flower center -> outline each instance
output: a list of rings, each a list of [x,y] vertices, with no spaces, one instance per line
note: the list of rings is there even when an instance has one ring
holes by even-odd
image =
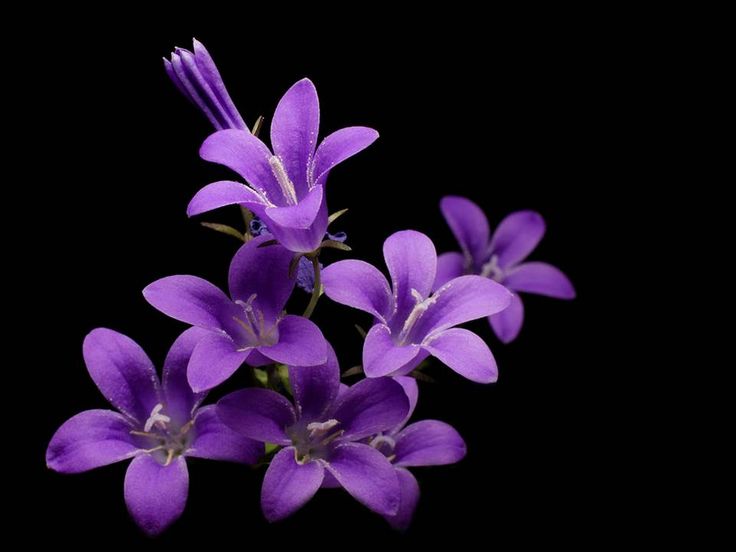
[[[233,320],[237,323],[241,332],[240,339],[236,341],[241,343],[243,349],[261,345],[267,346],[274,345],[278,340],[276,323],[267,328],[264,313],[253,305],[258,294],[252,294],[246,302],[237,299],[236,303],[243,309],[243,317],[233,316]]]
[[[181,427],[176,427],[171,421],[170,417],[162,413],[164,406],[161,402],[154,406],[144,425],[143,431],[131,430],[131,434],[141,438],[141,447],[148,447],[143,450],[153,456],[163,465],[168,466],[174,458],[183,454],[188,449],[193,437],[192,427],[194,422],[191,420]]]
[[[274,155],[269,158],[269,164],[276,179],[288,204],[292,205],[296,205],[298,201],[296,195],[294,184],[290,180],[282,163],[279,157]]]
[[[395,455],[394,451],[396,446],[396,440],[390,436],[379,433],[370,441],[369,445],[385,455],[389,461],[393,461],[395,459]]]
[[[495,281],[500,282],[504,279],[505,275],[504,271],[498,264],[498,255],[492,255],[489,260],[482,267],[480,274],[481,276],[490,278]]]
[[[287,430],[292,440],[292,443],[295,448],[295,456],[297,463],[303,464],[316,459],[322,459],[326,457],[331,443],[343,435],[344,430],[335,430],[340,422],[335,419],[330,419],[324,422],[313,422],[301,427],[293,427]]]
[[[405,345],[413,328],[430,306],[436,302],[437,298],[437,294],[427,298],[423,298],[421,294],[416,289],[412,289],[411,294],[415,301],[415,305],[405,321],[397,339],[397,345]]]

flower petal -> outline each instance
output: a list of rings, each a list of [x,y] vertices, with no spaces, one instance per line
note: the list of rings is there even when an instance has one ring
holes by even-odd
[[[383,248],[384,258],[392,280],[392,287],[397,309],[395,316],[400,320],[405,319],[417,303],[412,291],[416,290],[424,299],[430,294],[435,278],[437,270],[437,254],[433,243],[425,234],[411,230],[407,230],[394,233],[385,240]]]
[[[467,275],[452,280],[435,292],[434,301],[418,321],[412,334],[417,340],[434,332],[445,329],[499,312],[508,306],[511,300],[512,293],[503,286],[492,280],[481,276]]]
[[[409,409],[403,421],[391,430],[391,433],[398,433],[404,426],[412,416],[418,401],[418,388],[417,381],[415,378],[408,376],[399,376],[393,378],[403,389],[409,403]]]
[[[298,199],[303,197],[308,191],[307,171],[315,151],[319,130],[320,113],[318,96],[314,84],[306,78],[297,82],[286,92],[277,105],[271,125],[271,143],[275,154],[280,157],[289,178],[294,184]]]
[[[371,314],[385,323],[392,312],[393,303],[392,292],[384,275],[375,267],[363,261],[355,260],[345,260],[333,263],[326,267],[322,273],[322,282],[327,296],[335,302],[355,308]]]
[[[220,420],[229,427],[240,434],[254,440],[282,445],[290,445],[291,441],[284,430],[296,422],[296,414],[292,405],[286,398],[272,390],[256,388],[247,388],[228,394],[217,403],[217,414]]]
[[[443,422],[435,420],[423,420],[408,426],[396,436],[396,443],[394,464],[398,466],[428,466],[452,464],[461,460],[466,455],[466,446],[464,440],[454,428]]]
[[[573,299],[576,295],[575,289],[567,276],[554,266],[541,262],[532,262],[519,265],[508,272],[503,282],[510,290],[538,294],[561,299]]]
[[[60,473],[77,473],[82,472],[130,458],[137,454],[139,450],[133,442],[130,432],[134,428],[124,416],[116,412],[108,410],[89,410],[80,413],[67,420],[56,432],[50,441],[46,454],[46,463],[49,468]]]
[[[194,393],[191,388],[187,379],[187,368],[196,345],[204,338],[213,335],[209,331],[194,327],[186,330],[178,337],[172,345],[165,359],[162,378],[165,403],[164,413],[169,416],[179,425],[184,425],[192,419],[193,411],[205,397],[206,393]]]
[[[241,246],[232,259],[229,270],[229,288],[232,299],[247,302],[254,293],[253,306],[262,312],[266,323],[270,325],[280,316],[291,294],[295,284],[295,279],[289,277],[289,267],[294,254],[279,245],[272,245],[265,247],[259,247],[272,237],[265,235],[256,238]]]
[[[124,483],[124,497],[129,512],[138,526],[147,534],[152,536],[159,534],[180,517],[185,508],[188,494],[189,478],[185,459],[181,456],[176,458],[167,466],[162,465],[150,455],[144,454],[134,459],[127,470]]]
[[[192,199],[187,208],[187,216],[191,217],[206,212],[225,206],[236,204],[248,207],[260,217],[262,217],[265,206],[263,197],[256,192],[241,183],[233,181],[219,181],[210,184],[199,190]]]
[[[224,113],[219,110],[205,90],[201,77],[192,66],[191,53],[183,49],[177,48],[171,56],[171,61],[168,63],[164,60],[167,73],[179,90],[202,111],[216,129],[227,128],[230,123]]]
[[[332,416],[340,422],[340,429],[344,431],[342,438],[348,440],[358,440],[393,428],[405,418],[409,408],[409,401],[402,386],[390,378],[375,378],[362,380],[352,386],[339,398]]]
[[[509,343],[517,337],[522,327],[524,316],[524,308],[523,303],[519,295],[514,293],[509,307],[500,312],[489,317],[488,319],[493,330],[497,337],[504,343]]]
[[[444,331],[431,338],[425,346],[426,350],[456,372],[469,380],[479,383],[488,383],[495,382],[498,377],[496,362],[488,346],[479,336],[467,330],[458,328],[453,328]]]
[[[264,221],[273,235],[281,245],[292,251],[297,252],[309,253],[317,249],[321,243],[327,230],[328,220],[326,201],[322,186],[315,186],[297,205],[291,206],[267,208],[264,212]]]
[[[382,453],[366,444],[358,443],[341,443],[331,453],[325,467],[340,483],[345,490],[361,503],[373,511],[382,515],[392,515],[397,513],[400,499],[398,478],[393,467]]]
[[[443,253],[438,257],[437,270],[435,281],[433,285],[433,289],[438,289],[451,280],[464,274],[464,257],[459,253],[455,252]]]
[[[489,224],[486,216],[478,205],[466,198],[457,196],[444,196],[440,203],[440,209],[450,228],[465,254],[472,259],[474,267],[478,268],[486,260],[489,242]]]
[[[243,436],[231,429],[222,422],[217,415],[215,405],[209,405],[198,410],[194,426],[195,437],[189,449],[184,453],[188,456],[247,464],[256,464],[265,452],[263,444]]]
[[[311,499],[320,487],[324,476],[324,469],[319,462],[309,462],[302,464],[296,462],[294,447],[286,447],[275,455],[266,472],[261,491],[261,505],[264,515],[269,522],[274,522],[287,517],[299,509]]]
[[[195,347],[188,365],[187,380],[193,391],[198,393],[210,390],[229,378],[247,359],[252,350],[238,350],[232,340],[223,334],[210,333],[200,340]]]
[[[139,345],[127,336],[106,328],[97,328],[86,336],[83,345],[83,354],[89,374],[105,398],[122,413],[142,423],[149,417],[152,410],[161,400],[161,394],[159,382],[154,365]]]
[[[490,243],[490,252],[498,256],[498,265],[503,269],[510,267],[526,258],[534,249],[542,238],[546,229],[545,221],[539,213],[527,210],[512,213],[503,219],[495,231]]]
[[[400,503],[399,508],[396,514],[384,516],[385,518],[394,529],[401,531],[405,531],[409,526],[412,520],[420,495],[420,491],[419,486],[414,476],[407,470],[403,468],[396,468],[396,474],[399,480],[400,494]]]
[[[174,319],[196,326],[208,329],[219,330],[231,323],[231,318],[239,312],[229,298],[218,288],[209,282],[199,277],[187,275],[177,275],[163,278],[148,285],[143,291],[144,298],[155,308]]]
[[[228,129],[215,132],[205,140],[200,149],[200,157],[205,160],[223,165],[238,173],[247,183],[266,196],[270,202],[276,205],[287,205],[286,199],[269,162],[272,155],[267,146],[260,140],[247,131]]]
[[[324,364],[328,357],[326,340],[318,326],[309,320],[300,316],[287,315],[280,322],[278,326],[279,334],[279,342],[272,346],[262,346],[257,349],[260,353],[276,362],[298,367],[306,367]]]
[[[355,126],[341,129],[327,136],[318,147],[314,157],[314,161],[312,169],[313,182],[318,185],[324,185],[330,170],[336,165],[349,158],[371,145],[379,136],[378,132],[371,128]]]
[[[420,362],[419,357],[422,349],[418,345],[412,344],[401,346],[396,345],[392,339],[390,329],[382,324],[376,324],[369,331],[364,342],[363,353],[363,366],[366,377],[373,378],[394,374],[399,371],[404,372],[410,371]]]
[[[289,367],[289,380],[293,394],[299,418],[308,422],[312,420],[320,420],[325,415],[337,398],[340,385],[340,371],[337,358],[331,345],[327,342],[327,362],[320,365],[308,367]]]

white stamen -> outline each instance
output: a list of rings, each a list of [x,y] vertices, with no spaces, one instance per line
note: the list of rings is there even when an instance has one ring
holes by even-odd
[[[160,424],[163,426],[171,421],[170,417],[160,413],[163,408],[163,404],[159,403],[154,406],[151,413],[144,426],[144,432],[149,433],[155,424]]]
[[[410,332],[416,323],[431,305],[436,302],[438,295],[436,292],[434,296],[424,299],[423,299],[421,294],[416,290],[411,288],[411,293],[416,302],[415,306],[407,318],[399,335],[398,340],[400,344],[404,343]]]
[[[395,441],[392,437],[380,434],[371,439],[370,446],[374,448],[378,448],[382,444],[387,444],[391,449],[393,451],[396,445]]]
[[[291,205],[296,205],[298,201],[296,195],[294,184],[291,182],[279,157],[275,155],[269,158],[269,163],[272,169],[272,171],[280,186],[283,194],[287,201]]]
[[[313,422],[307,425],[307,429],[310,433],[310,438],[323,435],[339,424],[339,421],[335,419],[331,419],[324,422]]]
[[[480,275],[484,277],[488,277],[496,281],[500,282],[504,277],[504,272],[498,264],[498,255],[492,255],[487,263],[483,265]]]

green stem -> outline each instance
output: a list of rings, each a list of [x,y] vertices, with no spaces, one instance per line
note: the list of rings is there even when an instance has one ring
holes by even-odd
[[[306,318],[310,318],[314,310],[321,295],[321,275],[318,254],[311,257],[314,273],[314,287],[310,301],[305,310],[303,316]]]
[[[251,233],[251,226],[250,224],[254,217],[252,213],[248,208],[242,206],[240,207],[245,226],[245,230],[243,234],[245,243],[246,242],[250,241],[253,237]]]

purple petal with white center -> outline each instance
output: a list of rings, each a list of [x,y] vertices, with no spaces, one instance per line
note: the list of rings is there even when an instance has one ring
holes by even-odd
[[[465,270],[464,265],[464,257],[459,253],[455,252],[443,253],[438,257],[436,278],[432,289],[438,289],[451,280],[463,275]]]
[[[490,252],[498,257],[498,264],[503,270],[522,261],[534,250],[545,233],[546,227],[544,220],[539,213],[532,211],[519,211],[510,214],[503,219],[495,231],[490,243]]]
[[[396,514],[392,516],[388,515],[384,517],[393,528],[400,531],[405,531],[409,526],[412,520],[420,495],[420,491],[419,486],[414,476],[407,470],[403,468],[398,468],[395,470],[398,478],[400,490],[400,501],[399,508]]]
[[[287,315],[280,322],[278,326],[279,334],[279,342],[272,346],[261,346],[257,348],[260,353],[276,362],[298,367],[309,367],[324,364],[327,360],[327,343],[319,327],[309,320],[300,316]]]
[[[186,456],[248,464],[256,464],[265,452],[263,444],[243,436],[225,425],[218,417],[215,405],[210,405],[198,410],[193,429],[195,437],[189,448],[185,453]]]
[[[252,295],[256,295],[251,305],[264,314],[265,323],[272,325],[281,314],[294,288],[295,280],[289,277],[289,267],[294,254],[279,245],[260,246],[272,237],[265,235],[254,239],[241,246],[232,259],[229,270],[229,288],[232,299],[248,302]]]
[[[197,192],[190,202],[187,208],[187,216],[191,217],[206,212],[225,206],[237,204],[248,208],[258,216],[262,216],[265,208],[263,197],[253,190],[238,182],[228,180],[215,182],[206,186]]]
[[[554,266],[541,262],[530,262],[516,266],[507,273],[503,283],[510,289],[516,291],[538,294],[561,299],[573,299],[576,295],[574,287],[566,275]]]
[[[318,462],[297,463],[294,447],[286,447],[275,455],[266,472],[261,491],[261,505],[264,515],[269,522],[274,522],[287,517],[299,509],[312,498],[321,485],[324,475],[324,467]]]
[[[211,283],[199,277],[187,275],[177,275],[163,278],[148,285],[143,291],[144,298],[155,308],[174,319],[196,326],[213,330],[220,330],[227,327],[232,321],[232,317],[240,312],[230,299],[218,288]]]
[[[151,536],[158,535],[182,515],[187,501],[189,480],[186,462],[182,456],[176,458],[167,466],[162,465],[150,455],[144,454],[134,459],[127,470],[124,483],[124,496],[127,508],[137,525],[147,534]]]
[[[391,290],[385,276],[375,267],[363,261],[355,260],[344,260],[329,265],[322,273],[322,282],[327,296],[335,302],[355,308],[371,314],[385,323],[390,315],[393,307],[393,299]]]
[[[464,440],[454,428],[443,422],[435,420],[422,420],[406,427],[395,437],[396,443],[394,465],[408,467],[417,466],[429,466],[453,464],[461,460],[466,455],[466,446]]]
[[[46,452],[46,463],[49,468],[60,473],[79,473],[130,458],[140,452],[133,442],[130,432],[134,428],[124,416],[116,412],[108,410],[89,410],[80,413],[67,420],[56,432],[50,442]]]
[[[393,515],[397,513],[399,505],[400,495],[398,478],[393,467],[382,453],[366,444],[358,443],[342,443],[333,449],[325,466],[328,471],[337,479],[345,490],[361,503],[373,511],[382,515]]]
[[[388,327],[382,324],[375,324],[366,336],[363,349],[363,367],[366,377],[375,378],[392,374],[405,367],[419,362],[418,358],[422,348],[415,344],[399,346],[395,344]]]
[[[517,337],[523,324],[524,316],[524,308],[522,300],[518,294],[514,293],[509,307],[498,313],[489,317],[488,320],[497,337],[504,343],[509,343]]]
[[[206,393],[194,393],[191,388],[187,379],[187,368],[196,345],[203,339],[211,335],[209,331],[194,327],[186,330],[175,340],[166,357],[164,364],[162,378],[162,384],[165,402],[164,412],[180,426],[185,424],[191,420],[194,409],[198,406],[205,397]]]
[[[286,199],[269,162],[272,155],[267,146],[249,132],[245,131],[228,129],[215,132],[206,139],[200,149],[200,157],[205,160],[223,165],[238,173],[245,181],[260,192],[265,194],[270,202],[276,205],[287,205]]]
[[[308,367],[289,367],[289,380],[293,394],[299,418],[308,422],[314,420],[321,421],[337,398],[340,384],[340,371],[337,358],[331,345],[327,342],[327,362],[320,365]]]
[[[142,423],[149,417],[152,410],[161,400],[161,392],[158,378],[154,365],[139,345],[127,336],[106,328],[97,328],[86,336],[83,345],[83,354],[89,374],[105,398],[122,413]]]
[[[413,335],[422,337],[466,322],[491,315],[501,311],[509,305],[512,295],[510,291],[496,282],[484,277],[472,275],[467,275],[452,280],[436,291],[431,304],[417,323]]]
[[[356,126],[341,129],[327,136],[318,147],[314,157],[312,171],[313,183],[323,186],[331,169],[338,164],[356,154],[371,145],[379,136],[378,132],[371,128]]]
[[[409,408],[409,401],[402,386],[390,378],[375,378],[362,380],[349,388],[347,392],[340,397],[331,416],[340,422],[339,429],[344,431],[342,438],[348,440],[358,440],[395,427],[405,418]]]
[[[396,303],[396,317],[402,321],[416,304],[415,291],[424,299],[430,294],[435,278],[437,270],[437,254],[433,243],[425,234],[411,230],[395,232],[384,241],[383,252],[385,261],[391,276],[393,293]]]
[[[271,142],[274,152],[281,160],[288,176],[294,185],[297,197],[302,198],[309,191],[307,176],[307,172],[315,151],[319,128],[320,113],[318,96],[314,84],[306,78],[297,82],[286,92],[277,105],[271,126]]]
[[[469,380],[479,383],[491,383],[496,381],[498,377],[498,372],[495,360],[488,346],[479,336],[467,330],[458,328],[453,328],[444,331],[431,338],[425,346],[426,350],[456,372]]]
[[[198,393],[208,391],[226,380],[246,361],[252,349],[239,350],[229,337],[221,334],[211,333],[200,340],[195,347],[188,365],[187,378],[193,391]]]
[[[484,262],[488,248],[490,231],[487,218],[478,205],[466,198],[455,196],[447,196],[442,198],[440,205],[442,213],[463,251],[467,255],[473,260],[473,264],[477,268]]]
[[[248,388],[228,394],[217,403],[217,414],[220,420],[229,427],[240,434],[257,441],[285,445],[291,445],[291,440],[284,430],[296,422],[296,414],[292,405],[285,397],[271,390],[256,388]]]
[[[409,409],[404,419],[396,426],[391,431],[392,434],[397,433],[401,430],[411,417],[416,407],[418,399],[418,386],[417,381],[415,378],[408,376],[399,376],[393,378],[403,389],[409,403]]]

